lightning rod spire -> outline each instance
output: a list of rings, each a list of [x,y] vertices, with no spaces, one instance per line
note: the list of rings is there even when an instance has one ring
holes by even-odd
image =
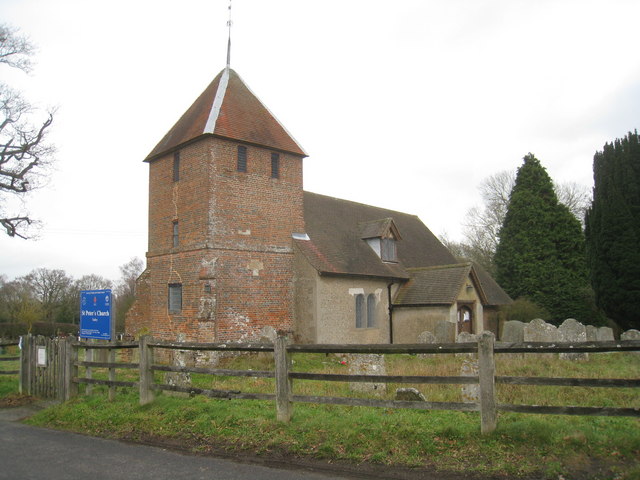
[[[227,23],[228,29],[228,38],[227,55],[226,68],[229,69],[230,67],[230,61],[231,39],[231,31],[232,23],[231,10],[232,6],[231,4],[231,0],[229,0],[229,4],[228,8],[229,12],[229,15]]]

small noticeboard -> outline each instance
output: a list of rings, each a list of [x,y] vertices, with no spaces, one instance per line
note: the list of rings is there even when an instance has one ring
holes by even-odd
[[[42,367],[46,367],[47,365],[47,356],[46,347],[44,346],[38,346],[37,349],[37,366]]]
[[[109,288],[104,290],[88,290],[80,292],[80,338],[111,340],[113,332],[112,297],[112,293]]]

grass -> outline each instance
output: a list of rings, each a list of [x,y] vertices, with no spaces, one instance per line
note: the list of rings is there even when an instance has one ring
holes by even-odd
[[[295,403],[293,420],[287,424],[276,421],[274,402],[212,399],[203,397],[183,398],[160,394],[151,405],[139,406],[137,391],[119,387],[115,402],[107,402],[106,387],[93,387],[93,393],[41,412],[28,421],[32,424],[115,438],[144,441],[150,439],[179,444],[197,452],[226,450],[241,453],[249,451],[262,455],[283,455],[337,461],[433,469],[484,474],[501,474],[508,477],[535,475],[544,478],[557,478],[561,474],[571,474],[573,478],[640,478],[640,420],[635,418],[548,416],[500,413],[497,431],[481,436],[479,414],[462,412],[398,410]],[[636,354],[592,354],[587,362],[573,362],[544,357],[497,357],[497,374],[513,376],[551,376],[605,378],[640,378],[640,358]],[[531,387],[498,385],[498,402],[549,405],[569,405],[639,407],[640,399],[637,389],[619,388]],[[389,355],[386,361],[387,374],[420,375],[457,375],[464,358],[452,355],[424,358],[405,355]],[[191,375],[196,387],[273,393],[273,379]],[[348,366],[341,363],[342,357],[318,354],[295,354],[294,371],[348,373]],[[307,395],[366,396],[371,394],[351,392],[347,383],[294,381],[294,393]],[[270,355],[258,354],[223,359],[221,367],[237,369],[274,370]],[[460,401],[460,386],[416,385],[430,401]],[[118,380],[136,380],[136,371],[118,370]],[[381,398],[393,398],[396,387],[408,385],[390,385]],[[107,376],[105,370],[94,369],[94,378]],[[157,381],[161,384],[163,375],[157,372]]]

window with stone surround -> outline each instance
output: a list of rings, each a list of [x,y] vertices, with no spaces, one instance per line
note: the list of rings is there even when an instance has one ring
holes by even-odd
[[[375,313],[376,299],[374,294],[369,294],[367,297],[367,328],[374,328],[376,325],[375,317]]]
[[[168,284],[168,307],[169,313],[180,313],[182,309],[182,284]]]

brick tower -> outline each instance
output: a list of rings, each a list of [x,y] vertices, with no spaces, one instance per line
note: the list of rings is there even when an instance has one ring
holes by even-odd
[[[203,342],[248,340],[258,338],[265,326],[289,331],[293,324],[293,234],[304,232],[302,176],[304,151],[228,65],[212,82],[145,159],[149,166],[149,222],[147,266],[137,283],[136,299],[126,318],[126,332],[130,334],[150,333],[158,338],[174,339],[181,333],[186,340]]]

